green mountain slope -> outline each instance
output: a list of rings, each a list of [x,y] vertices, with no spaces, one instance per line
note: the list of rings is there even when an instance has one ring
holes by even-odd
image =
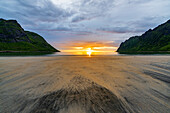
[[[118,52],[122,53],[126,52],[124,53],[137,52],[161,52],[170,51],[170,20],[167,21],[167,22],[161,25],[160,25],[152,30],[151,29],[146,32],[140,36],[135,36],[130,38],[124,42],[123,41],[117,51]]]
[[[26,31],[24,31],[24,30],[16,20],[8,20],[0,19],[0,51],[24,51],[41,52],[60,52],[57,50],[45,41],[44,38],[37,34],[32,32]]]

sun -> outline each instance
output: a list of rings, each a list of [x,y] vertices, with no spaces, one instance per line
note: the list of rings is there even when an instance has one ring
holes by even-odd
[[[86,52],[89,57],[90,57],[93,51],[91,48],[87,48]]]

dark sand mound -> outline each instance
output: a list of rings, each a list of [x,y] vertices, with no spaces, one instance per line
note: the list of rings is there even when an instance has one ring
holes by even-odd
[[[70,81],[70,86],[68,83],[68,88],[64,88],[52,93],[46,95],[41,98],[38,99],[38,104],[34,109],[32,112],[33,113],[56,113],[60,112],[60,110],[69,108],[69,106],[74,105],[78,106],[82,108],[82,111],[89,113],[126,113],[125,109],[122,104],[122,102],[118,99],[116,95],[115,95],[110,91],[104,87],[101,86],[93,82],[88,79],[84,78],[80,76],[74,76]],[[87,87],[83,88],[83,89],[78,86],[83,84],[88,84]]]

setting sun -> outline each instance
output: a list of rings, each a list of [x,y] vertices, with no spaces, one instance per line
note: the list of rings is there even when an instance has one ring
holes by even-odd
[[[87,48],[86,52],[87,50],[87,55],[91,56],[91,55],[93,51],[91,48]]]

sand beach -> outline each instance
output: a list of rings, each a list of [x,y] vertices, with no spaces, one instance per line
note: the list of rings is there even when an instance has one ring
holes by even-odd
[[[3,113],[70,113],[169,113],[170,111],[170,56],[166,55],[133,55],[125,56],[92,56],[91,57],[85,56],[47,56],[25,57],[0,57],[0,112]]]

